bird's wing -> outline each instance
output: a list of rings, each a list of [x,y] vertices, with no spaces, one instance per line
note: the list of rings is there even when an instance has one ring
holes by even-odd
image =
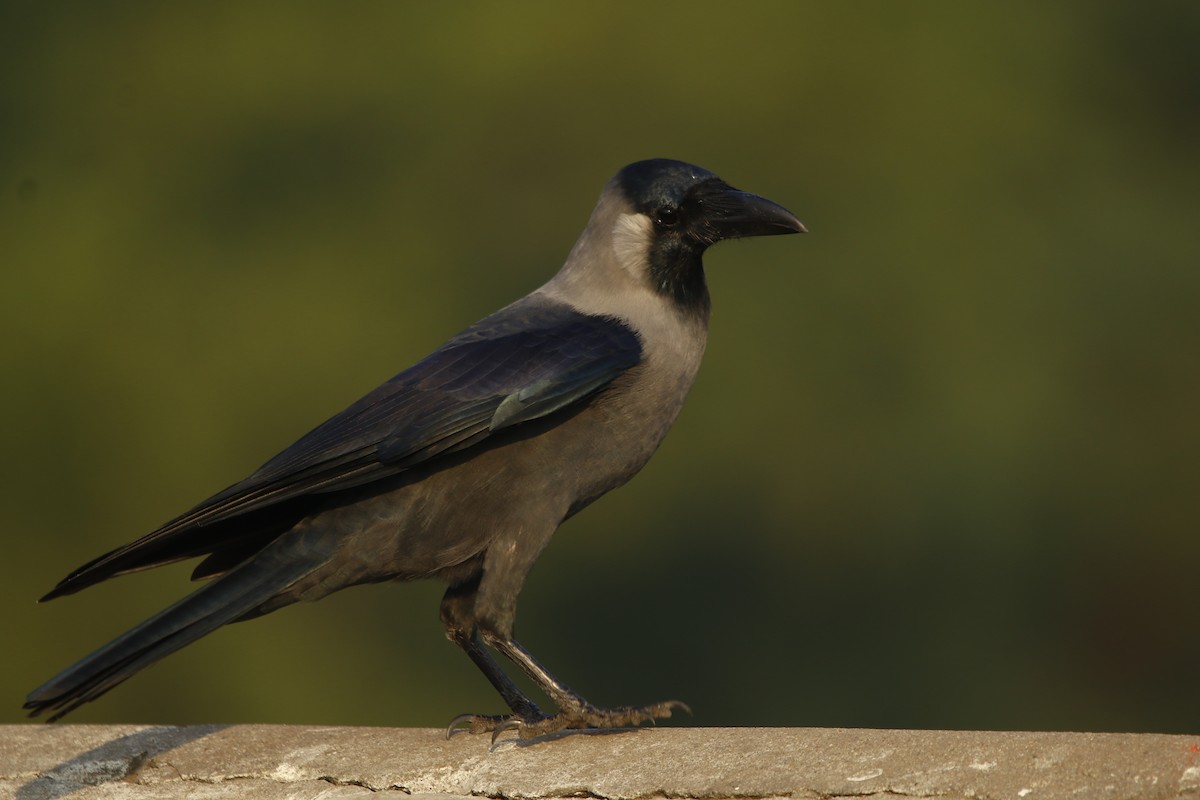
[[[586,315],[567,306],[545,302],[512,306],[482,321],[297,441],[244,481],[215,496],[217,518],[223,518],[282,496],[344,489],[384,477],[476,443],[502,429],[551,414],[597,391],[641,359],[641,342],[632,330],[615,319]]]
[[[203,528],[303,496],[342,490],[390,477],[414,466],[479,443],[497,431],[554,413],[597,392],[641,359],[639,336],[617,319],[589,315],[535,296],[507,307],[470,328],[298,440],[244,480],[225,489],[137,541],[90,561],[63,580],[46,598],[75,591],[107,577],[209,552],[214,547]]]

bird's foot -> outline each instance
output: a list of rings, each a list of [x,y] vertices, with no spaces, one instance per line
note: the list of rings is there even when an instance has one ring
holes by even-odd
[[[454,733],[461,730],[474,734],[493,732],[493,742],[500,732],[511,729],[515,726],[526,724],[536,724],[550,718],[543,714],[535,714],[525,717],[513,714],[507,715],[499,714],[495,715],[475,714],[467,714],[458,715],[449,723],[446,733],[447,738],[453,737]]]
[[[493,743],[503,731],[514,730],[522,740],[568,730],[609,729],[633,727],[671,717],[674,710],[681,710],[691,715],[691,709],[682,701],[666,701],[645,706],[604,709],[588,705],[560,711],[557,715],[543,717],[539,719],[524,719],[518,716],[510,716],[491,728]]]

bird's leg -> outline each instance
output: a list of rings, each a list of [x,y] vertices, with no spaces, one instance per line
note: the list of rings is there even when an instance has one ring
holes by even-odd
[[[512,682],[504,674],[490,657],[485,661],[463,646],[514,709],[515,716],[499,722],[472,720],[472,729],[493,730],[493,739],[504,730],[515,729],[523,739],[564,730],[629,727],[671,716],[675,709],[689,709],[675,700],[642,707],[598,708],[550,674],[513,636],[517,597],[529,569],[556,527],[551,525],[540,531],[525,526],[516,528],[521,536],[507,541],[498,539],[488,548],[482,572],[477,580],[449,593],[443,603],[443,619],[470,620],[471,629],[479,634],[471,639],[480,650],[479,640],[502,654],[521,669],[557,705],[558,713],[551,717],[527,714],[505,694]]]
[[[514,714],[507,715],[462,714],[452,720],[448,727],[448,735],[460,726],[464,726],[472,733],[495,731],[499,727],[507,727],[509,723],[534,724],[548,719],[547,715],[521,690],[503,670],[479,640],[477,633],[472,633],[464,644],[456,640],[500,694]]]
[[[448,736],[461,725],[473,733],[494,731],[512,721],[518,720],[523,723],[530,724],[547,719],[547,715],[526,695],[504,671],[481,642],[469,609],[473,603],[473,585],[464,592],[461,587],[451,587],[444,596],[441,608],[441,616],[448,638],[463,649],[498,692],[512,711],[513,715],[489,715],[463,714],[452,720],[447,731]]]
[[[532,655],[510,635],[501,637],[485,630],[483,635],[488,644],[495,648],[520,667],[559,707],[558,715],[537,720],[511,719],[495,729],[496,734],[506,729],[515,729],[523,739],[564,730],[631,727],[671,716],[674,710],[692,711],[687,705],[679,701],[667,701],[644,706],[631,706],[607,709],[594,706],[551,674]]]

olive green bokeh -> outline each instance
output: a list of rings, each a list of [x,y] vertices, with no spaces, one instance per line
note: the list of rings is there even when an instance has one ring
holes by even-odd
[[[687,409],[645,473],[562,529],[523,592],[518,633],[563,678],[599,704],[686,699],[701,724],[1200,731],[1200,490],[1200,8],[1194,3],[929,3],[383,3],[6,4],[0,14],[0,304],[4,474],[0,722],[17,722],[26,690],[186,591],[186,566],[121,579],[43,607],[32,602],[73,566],[137,536],[243,475],[308,429],[481,316],[523,294],[556,271],[608,176],[626,162],[657,155],[691,160],[794,210],[812,234],[721,245],[707,257],[715,307],[709,354]],[[215,633],[72,716],[77,722],[280,722],[439,726],[461,711],[500,711],[499,699],[440,632],[435,584],[363,588]]]

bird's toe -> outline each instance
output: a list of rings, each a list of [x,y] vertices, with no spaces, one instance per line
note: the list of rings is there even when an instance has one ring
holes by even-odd
[[[529,739],[565,731],[572,731],[634,728],[647,723],[654,724],[657,720],[668,718],[676,711],[692,712],[688,705],[680,701],[667,701],[643,706],[629,706],[608,709],[587,705],[574,709],[566,709],[555,715],[532,720],[512,716],[488,729],[493,731],[493,743],[503,731],[514,730],[520,739]]]
[[[464,713],[453,718],[447,727],[446,734],[447,739],[451,738],[455,733],[462,732],[476,734],[492,732],[492,742],[502,733],[509,730],[515,730],[522,731],[527,726],[535,725],[552,718],[544,715],[525,717],[514,714],[505,715],[501,714],[478,714]],[[528,738],[522,734],[523,738]]]

